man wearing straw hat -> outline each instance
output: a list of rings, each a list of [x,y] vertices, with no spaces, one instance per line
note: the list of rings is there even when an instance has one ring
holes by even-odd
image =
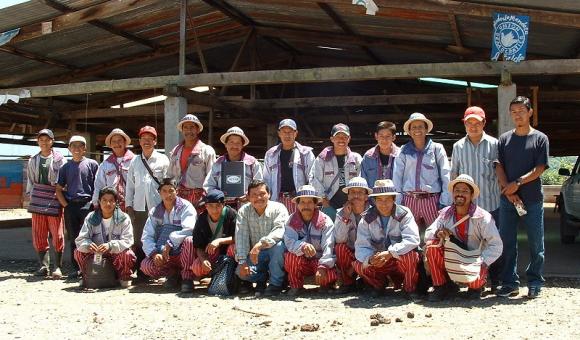
[[[413,139],[401,147],[400,155],[396,159],[393,177],[393,181],[397,191],[403,194],[401,203],[411,210],[418,224],[423,227],[428,227],[437,217],[439,207],[451,205],[449,194],[446,189],[450,179],[450,168],[446,152],[442,144],[433,141],[426,136],[433,128],[433,123],[421,113],[416,112],[411,115],[404,125],[404,131]]]
[[[241,128],[235,126],[228,129],[220,138],[226,149],[226,153],[220,156],[213,165],[210,172],[205,179],[203,187],[206,192],[213,190],[221,190],[226,195],[226,204],[235,206],[236,207],[247,201],[246,195],[239,197],[232,197],[221,187],[222,179],[222,165],[226,162],[231,162],[240,161],[244,163],[245,173],[244,192],[247,192],[249,183],[253,180],[261,180],[263,177],[262,167],[256,158],[246,153],[243,148],[248,145],[250,141]]]
[[[130,138],[122,129],[114,128],[105,139],[105,145],[112,149],[113,153],[99,165],[95,181],[92,202],[95,208],[98,207],[100,190],[106,187],[114,187],[117,194],[119,207],[125,212],[125,196],[127,180],[127,175],[130,164],[135,155],[132,151],[127,148],[131,142]]]
[[[199,135],[203,130],[203,126],[199,119],[193,114],[186,114],[177,125],[177,130],[182,133],[184,139],[181,143],[174,147],[170,154],[170,165],[168,171],[169,175],[177,180],[179,184],[178,191],[179,196],[189,201],[196,207],[205,193],[203,187],[203,183],[207,175],[211,170],[216,158],[215,150],[210,146],[204,143],[199,139]]]
[[[297,188],[309,183],[310,174],[315,158],[311,147],[304,146],[295,141],[298,134],[296,121],[289,119],[283,119],[279,124],[278,133],[281,143],[269,149],[264,156],[264,180],[272,190],[272,196],[273,200],[283,203],[287,208],[290,214],[296,211],[296,205],[292,202]]]
[[[315,283],[319,285],[322,292],[329,292],[338,278],[335,268],[335,257],[333,252],[334,240],[333,223],[329,216],[320,211],[317,206],[321,199],[317,194],[313,186],[305,185],[299,188],[293,201],[297,206],[298,211],[293,213],[288,220],[285,227],[284,240],[287,250],[284,262],[290,287],[288,295],[293,296],[299,295],[303,289],[304,277],[315,275]]]
[[[353,266],[355,259],[355,244],[357,233],[357,228],[365,210],[368,208],[368,195],[372,193],[372,189],[369,188],[366,180],[361,177],[353,177],[349,182],[346,187],[342,189],[348,195],[348,200],[343,207],[337,211],[334,230],[335,236],[335,246],[334,251],[336,255],[336,265],[340,272],[342,283],[341,287],[336,291],[340,294],[346,294],[354,291],[356,287],[355,284],[356,273]]]
[[[418,227],[409,208],[396,204],[395,200],[397,192],[391,179],[376,180],[371,196],[374,200],[374,206],[366,211],[358,227],[355,245],[355,256],[357,260],[354,264],[355,270],[373,289],[373,295],[377,297],[383,295],[388,276],[399,278],[403,276],[403,289],[410,300],[414,300],[420,298],[416,292],[419,275],[417,268],[420,258],[417,250],[420,240]]]
[[[481,191],[469,175],[462,174],[448,184],[448,190],[453,194],[454,204],[442,210],[433,224],[426,230],[425,239],[427,243],[426,256],[430,269],[435,290],[429,295],[429,301],[440,301],[449,295],[454,289],[454,285],[450,282],[444,262],[444,245],[441,240],[451,237],[463,248],[469,250],[481,249],[481,255],[482,263],[479,276],[476,280],[468,283],[467,297],[471,299],[479,299],[486,282],[488,267],[501,256],[503,247],[501,238],[490,213],[479,207],[474,202]]]

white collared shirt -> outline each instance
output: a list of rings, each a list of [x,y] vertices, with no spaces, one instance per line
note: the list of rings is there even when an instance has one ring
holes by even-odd
[[[158,184],[151,176],[142,161],[142,154],[133,158],[131,162],[127,176],[126,199],[126,206],[131,207],[136,211],[146,212],[159,204],[161,200],[158,190]],[[155,177],[160,181],[167,176],[169,162],[168,157],[154,150],[147,162]]]

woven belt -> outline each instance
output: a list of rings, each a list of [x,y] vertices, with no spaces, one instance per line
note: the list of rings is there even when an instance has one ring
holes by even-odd
[[[426,198],[433,197],[439,194],[439,193],[420,192],[405,192],[404,194],[411,197],[416,198]]]

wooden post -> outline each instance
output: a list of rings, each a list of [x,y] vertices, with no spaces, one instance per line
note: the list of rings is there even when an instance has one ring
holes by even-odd
[[[183,97],[166,97],[164,104],[164,142],[165,154],[169,155],[170,151],[181,141],[181,134],[176,130],[176,126],[179,121],[187,112],[187,100]]]
[[[514,127],[510,114],[509,109],[509,103],[516,97],[517,93],[517,89],[515,84],[511,80],[511,74],[504,70],[501,74],[501,82],[498,88],[498,136],[510,130]]]
[[[533,124],[532,122],[533,127],[537,127],[538,125],[539,110],[538,103],[538,97],[539,87],[537,86],[533,86],[531,87],[533,95],[532,101],[533,99],[533,115],[532,120],[533,118]]]
[[[186,24],[187,4],[187,0],[181,0],[180,17],[180,36],[179,59],[179,75],[185,75],[185,53],[186,31]]]

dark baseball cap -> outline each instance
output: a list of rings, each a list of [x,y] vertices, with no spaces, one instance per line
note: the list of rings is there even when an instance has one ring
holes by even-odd
[[[203,202],[206,203],[223,203],[225,199],[225,196],[223,192],[219,190],[215,189],[213,190],[212,190],[204,197]]]
[[[338,123],[332,127],[331,134],[332,137],[339,133],[343,133],[347,135],[348,136],[350,136],[350,131],[349,127],[345,124],[341,123]]]
[[[49,129],[43,129],[38,132],[37,137],[39,137],[43,135],[45,135],[54,140],[54,133]]]

